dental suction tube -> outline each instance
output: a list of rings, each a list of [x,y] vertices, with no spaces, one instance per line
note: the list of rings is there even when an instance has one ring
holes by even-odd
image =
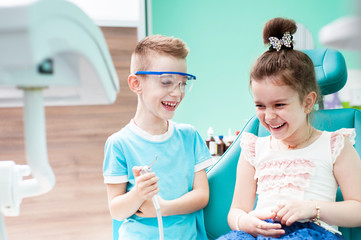
[[[158,200],[157,195],[154,195],[152,198],[153,204],[155,208],[157,216],[159,232],[159,238],[160,240],[164,240],[164,234],[162,218],[160,206]],[[157,159],[157,156],[155,156],[155,160],[153,162],[150,166],[146,166],[142,168],[141,172],[140,172],[142,175],[146,173],[152,172],[151,166],[152,166]]]

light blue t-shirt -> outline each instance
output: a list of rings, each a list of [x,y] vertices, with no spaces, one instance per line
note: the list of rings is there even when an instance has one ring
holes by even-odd
[[[169,121],[169,127],[167,132],[162,135],[152,135],[144,131],[138,127],[132,121],[122,129],[109,137],[105,146],[105,153],[103,173],[105,183],[122,183],[127,182],[127,192],[135,186],[135,181],[132,169],[135,166],[141,166],[150,165],[157,155],[157,160],[152,167],[152,171],[156,174],[159,179],[158,183],[160,191],[159,196],[166,200],[170,200],[178,198],[192,190],[194,177],[194,173],[209,167],[212,163],[211,156],[206,145],[197,131],[191,126],[187,124],[179,124]],[[184,215],[178,215],[163,217],[164,235],[164,239],[181,239],[183,240],[194,239],[200,240],[207,239],[204,225],[203,214],[203,209],[193,213]],[[158,226],[157,218],[143,218],[133,215],[124,221],[119,230],[119,239],[159,239]]]

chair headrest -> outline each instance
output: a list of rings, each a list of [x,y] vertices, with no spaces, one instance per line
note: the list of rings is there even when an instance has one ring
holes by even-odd
[[[338,91],[343,88],[346,83],[347,79],[347,69],[344,57],[339,51],[332,49],[325,48],[327,49],[319,49],[301,50],[305,53],[310,57],[313,62],[315,69],[316,78],[320,87],[321,95],[326,95],[334,93]]]

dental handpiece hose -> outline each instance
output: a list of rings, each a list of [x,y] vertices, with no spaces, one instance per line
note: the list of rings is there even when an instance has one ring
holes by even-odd
[[[153,204],[155,208],[157,216],[159,232],[159,238],[160,240],[164,240],[164,234],[162,218],[160,206],[158,200],[157,195],[154,195],[152,198]],[[152,162],[150,166],[147,166],[143,167],[140,173],[143,174],[150,172],[152,172],[151,167],[157,159],[157,156],[155,156],[155,160]]]

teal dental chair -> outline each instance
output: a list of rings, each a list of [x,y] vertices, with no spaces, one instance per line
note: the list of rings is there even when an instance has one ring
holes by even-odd
[[[235,182],[238,159],[241,151],[240,144],[240,138],[239,136],[231,146],[215,165],[210,168],[207,173],[210,187],[210,198],[208,206],[204,210],[206,228],[209,239],[214,239],[230,231],[227,221],[227,216],[231,205]],[[321,95],[327,95],[338,91],[345,85],[347,78],[347,71],[344,58],[340,52],[329,49],[317,49],[313,50],[306,50],[304,51],[312,60],[315,66],[316,76],[321,91]],[[356,132],[356,140],[355,147],[360,156],[361,152],[361,111],[354,109],[332,109],[327,110],[320,110],[315,113],[314,120],[314,126],[318,129],[332,131],[342,128],[355,128]],[[260,124],[258,119],[255,116],[250,119],[241,132],[250,132],[259,136],[266,136],[270,133]],[[339,228],[346,240],[361,240],[361,227],[356,228]],[[337,195],[337,201],[342,200],[342,195],[339,188]],[[321,109],[323,104],[319,103]]]

